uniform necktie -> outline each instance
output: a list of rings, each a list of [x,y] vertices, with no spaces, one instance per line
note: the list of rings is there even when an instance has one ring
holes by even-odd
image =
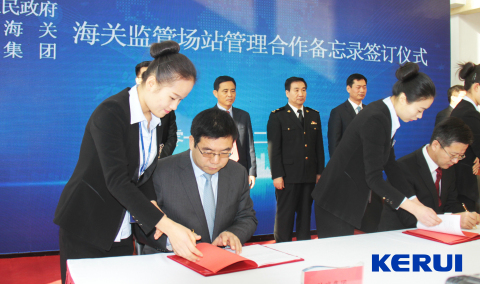
[[[205,173],[203,174],[206,179],[203,196],[203,207],[206,219],[209,232],[211,241],[213,242],[212,237],[214,227],[215,219],[215,212],[216,208],[212,185],[211,183],[211,179],[212,175],[210,174]]]
[[[237,145],[235,140],[233,143],[231,154],[232,155],[228,158],[235,161],[237,161],[239,160],[238,150]],[[227,110],[226,112],[229,114],[231,113]]]
[[[358,105],[356,109],[357,113],[357,114],[363,109],[359,106]]]
[[[297,110],[298,114],[298,117],[303,127],[304,123],[304,118],[302,112],[302,110],[300,109]]]
[[[437,175],[436,176],[435,186],[437,191],[438,200],[439,202],[439,206],[441,206],[440,189],[440,183],[442,176],[442,170],[439,166],[436,170]]]

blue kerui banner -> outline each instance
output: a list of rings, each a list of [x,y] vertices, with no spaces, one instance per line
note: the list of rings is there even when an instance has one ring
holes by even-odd
[[[138,62],[150,60],[149,47],[151,43],[170,39],[179,42],[183,53],[193,61],[199,72],[199,80],[188,97],[181,103],[177,111],[178,137],[177,153],[187,149],[190,124],[197,112],[215,106],[216,100],[212,93],[214,79],[222,74],[234,77],[237,83],[237,98],[234,106],[248,111],[252,119],[259,177],[252,193],[259,222],[256,234],[272,234],[275,210],[274,188],[271,181],[267,150],[266,124],[270,112],[288,103],[284,89],[285,79],[292,76],[304,77],[308,84],[306,105],[320,111],[325,151],[328,162],[327,126],[330,110],[347,99],[345,79],[352,73],[362,73],[368,80],[367,103],[390,95],[398,64],[415,61],[435,82],[439,95],[422,120],[402,125],[396,136],[396,153],[399,158],[428,142],[437,112],[447,106],[446,91],[450,82],[449,1],[421,0],[372,0],[368,1],[332,0],[306,1],[284,0],[218,0],[177,0],[173,1],[145,0],[60,1],[34,0],[1,0],[0,19],[2,30],[0,36],[0,77],[2,84],[0,95],[0,161],[0,253],[58,250],[58,227],[52,223],[53,215],[60,194],[75,166],[85,125],[91,113],[101,101],[125,88],[135,85],[134,67]]]

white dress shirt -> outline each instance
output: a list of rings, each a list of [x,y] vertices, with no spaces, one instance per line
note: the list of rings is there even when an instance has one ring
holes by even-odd
[[[437,173],[436,171],[439,167],[432,159],[429,155],[426,147],[430,145],[428,144],[423,147],[422,152],[424,156],[426,161],[429,168],[429,170],[432,176],[433,181],[435,184],[437,177]],[[441,194],[441,181],[440,179],[439,186],[439,197]]]
[[[295,107],[289,103],[288,103],[289,105],[292,109],[297,117],[297,118],[299,117],[298,108]],[[305,118],[305,114],[303,104],[301,108],[300,109],[302,110],[302,114]]]
[[[356,114],[360,113],[359,112],[357,109],[359,106],[361,111],[362,109],[363,111],[363,105],[360,101],[360,104],[358,105],[352,101],[351,102],[350,97],[348,100],[349,102],[352,106]]]
[[[217,102],[217,106],[220,110],[227,111],[228,111],[231,117],[233,118],[233,107],[229,107],[231,108],[229,109],[228,110],[223,107],[219,104]]]

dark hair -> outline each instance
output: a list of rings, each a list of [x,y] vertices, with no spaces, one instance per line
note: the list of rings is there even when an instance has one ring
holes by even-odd
[[[230,81],[234,83],[234,84],[236,88],[236,83],[234,79],[232,77],[228,76],[219,76],[214,82],[214,90],[218,91],[219,89],[219,85],[222,83],[226,82],[230,82]]]
[[[139,75],[141,68],[148,67],[151,62],[152,61],[144,61],[140,63],[135,66],[135,70],[136,76],[137,78],[140,74]]]
[[[225,111],[216,108],[212,108],[203,111],[196,115],[192,122],[191,128],[190,132],[194,139],[195,147],[202,137],[211,138],[215,139],[218,138],[227,137],[231,136],[234,142],[238,137],[238,131],[234,121],[232,117]]]
[[[469,91],[473,84],[476,83],[480,83],[480,65],[475,65],[475,64],[471,62],[466,62],[468,63],[462,63],[458,64],[459,70],[459,76],[460,80],[464,81],[464,87],[466,91]]]
[[[444,147],[448,147],[455,142],[469,145],[473,143],[473,134],[469,126],[462,120],[456,117],[448,117],[448,118],[436,125],[434,129],[430,141],[431,145],[435,139]]]
[[[360,74],[356,73],[355,73],[353,74],[352,74],[347,78],[346,85],[352,87],[353,83],[354,85],[354,80],[360,81],[361,80],[365,80],[365,83],[367,83],[367,81],[366,77]]]
[[[463,86],[459,85],[455,85],[451,87],[450,87],[447,92],[448,99],[449,103],[451,102],[451,98],[454,92],[458,92],[463,91],[466,89]]]
[[[307,88],[307,84],[305,80],[303,78],[299,77],[289,77],[285,82],[285,89],[286,91],[290,91],[291,84],[294,82],[303,82],[305,84],[305,88]]]
[[[435,86],[433,82],[428,75],[419,71],[419,65],[415,63],[409,62],[398,68],[395,74],[398,81],[393,85],[392,92],[393,96],[398,96],[403,92],[406,96],[408,103],[412,103],[421,100],[430,98],[435,97],[436,93]]]
[[[197,77],[196,69],[192,62],[184,55],[179,53],[180,47],[178,43],[174,41],[164,41],[160,43],[153,43],[150,48],[150,53],[153,58],[155,58],[151,63],[146,71],[142,74],[142,80],[144,83],[149,76],[154,75],[159,84],[168,83],[181,79],[192,80],[196,83]]]

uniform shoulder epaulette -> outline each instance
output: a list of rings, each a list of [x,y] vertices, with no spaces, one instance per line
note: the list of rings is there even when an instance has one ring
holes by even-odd
[[[277,113],[275,112],[281,111],[285,109],[285,107],[281,107],[277,109],[272,111],[272,113]]]
[[[316,112],[319,113],[319,111],[311,108],[309,107],[305,107],[305,109],[311,110]]]

